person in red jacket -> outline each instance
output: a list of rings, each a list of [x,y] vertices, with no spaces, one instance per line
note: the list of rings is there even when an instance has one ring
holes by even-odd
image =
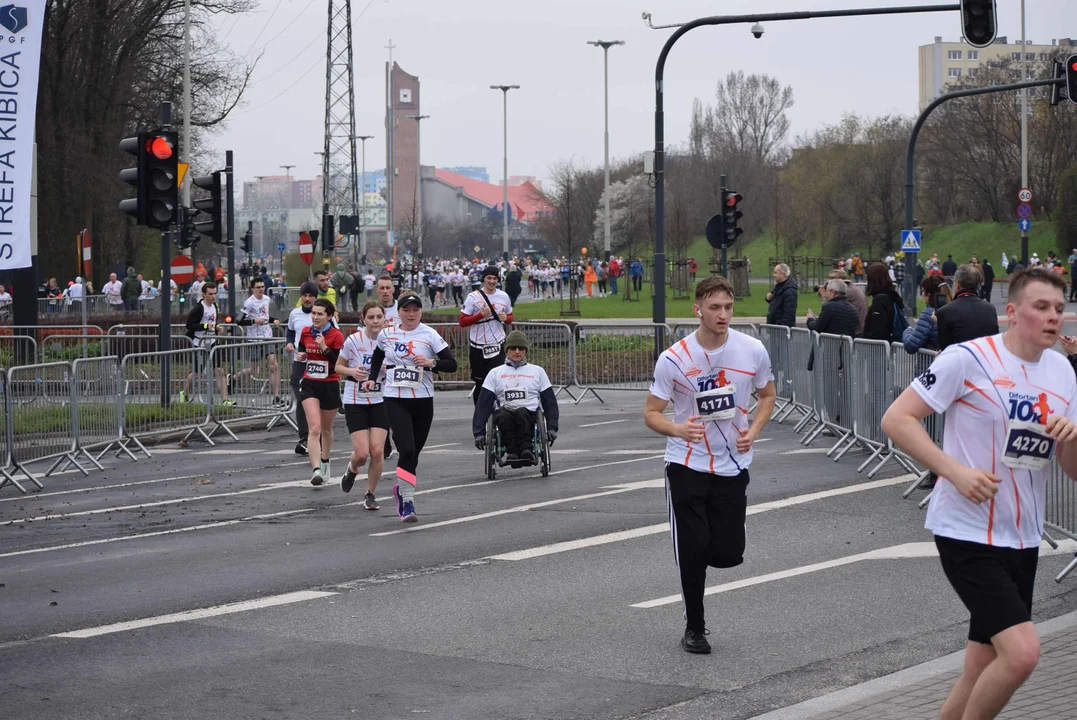
[[[330,454],[333,437],[332,424],[341,405],[340,376],[336,369],[336,364],[345,340],[343,334],[331,322],[336,310],[333,303],[325,299],[316,299],[311,313],[312,325],[302,329],[297,346],[296,361],[304,364],[304,372],[300,387],[300,395],[308,426],[308,452],[313,470],[311,485],[322,486],[330,476]]]

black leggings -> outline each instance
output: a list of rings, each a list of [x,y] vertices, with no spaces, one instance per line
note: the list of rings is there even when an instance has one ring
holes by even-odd
[[[384,402],[390,427],[399,455],[397,466],[397,477],[415,486],[419,454],[426,443],[432,424],[434,409],[433,398],[397,398],[385,397]]]

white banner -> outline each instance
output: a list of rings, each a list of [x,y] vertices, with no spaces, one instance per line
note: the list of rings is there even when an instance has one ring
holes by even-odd
[[[19,0],[18,4],[0,5],[0,269],[28,268],[31,264],[31,202],[34,134],[43,26],[45,17],[45,0]]]

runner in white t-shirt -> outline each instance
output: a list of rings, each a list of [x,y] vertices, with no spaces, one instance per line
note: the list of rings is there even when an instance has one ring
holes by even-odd
[[[364,289],[368,300],[372,298],[377,280],[376,276],[369,272],[363,276]]]
[[[433,371],[454,373],[458,365],[445,340],[433,329],[421,323],[422,301],[413,290],[402,290],[398,303],[401,324],[394,328],[385,328],[379,334],[368,375],[376,379],[384,364],[386,375],[382,390],[390,426],[399,452],[396,474],[398,482],[394,489],[398,514],[403,522],[416,522],[414,492],[419,455],[428,437],[433,418]],[[375,380],[368,378],[363,384],[363,391],[374,391]]]
[[[109,281],[105,283],[102,289],[102,294],[105,295],[108,306],[112,309],[120,309],[123,305],[123,300],[121,294],[121,283],[118,281],[115,273],[111,273],[109,277]]]
[[[505,359],[504,340],[507,333],[507,326],[513,321],[511,300],[504,291],[497,289],[500,272],[496,267],[490,266],[482,271],[480,288],[470,293],[464,301],[459,318],[459,326],[469,328],[469,360],[475,388],[471,398],[476,405],[484,380],[490,370],[503,364]]]
[[[643,418],[650,429],[667,437],[666,458],[667,502],[676,557],[679,568],[687,623],[681,646],[690,653],[709,653],[704,617],[703,599],[707,567],[727,568],[742,564],[745,545],[746,492],[754,443],[770,417],[777,399],[769,356],[759,340],[729,328],[734,308],[734,290],[728,279],[716,276],[698,282],[693,309],[701,322],[698,330],[665,351],[658,359]],[[748,418],[753,389],[759,398],[754,418]],[[672,421],[662,414],[670,402],[674,403]]]
[[[384,314],[379,301],[367,301],[360,314],[363,325],[358,331],[347,337],[337,363],[337,370],[344,381],[343,402],[348,431],[352,441],[352,452],[347,469],[340,482],[343,492],[350,492],[357,475],[369,457],[370,463],[367,474],[367,490],[364,497],[364,508],[371,511],[378,509],[375,493],[385,463],[382,450],[389,426],[381,389],[385,374],[383,368],[372,391],[364,391],[360,385],[368,378],[378,337],[383,327]]]
[[[941,718],[995,718],[1034,669],[1039,655],[1039,641],[1031,616],[1039,547],[1045,519],[1046,490],[1052,454],[1066,475],[1077,478],[1077,383],[1066,357],[1049,350],[1059,339],[1063,321],[1065,282],[1052,272],[1033,268],[1010,275],[1007,332],[950,346],[891,406],[882,419],[882,428],[905,453],[938,475],[925,525],[934,533],[943,572],[971,615],[963,672],[942,708]],[[935,411],[947,413],[942,449],[936,447],[920,421]]]
[[[392,279],[389,275],[382,275],[377,279],[376,288],[376,292],[384,312],[384,327],[394,327],[399,324],[400,320],[397,303],[394,299],[394,287]]]
[[[272,301],[266,293],[265,280],[260,276],[256,276],[250,282],[249,286],[252,293],[244,302],[240,319],[238,325],[246,327],[246,338],[254,343],[272,340],[275,327],[279,327],[280,321],[270,317],[270,305]],[[280,395],[280,369],[276,353],[262,345],[244,349],[249,361],[249,366],[237,372],[233,381],[237,388],[243,378],[254,377],[263,359],[268,359],[270,380],[268,389],[273,398],[272,402],[274,407],[282,407],[286,405]]]

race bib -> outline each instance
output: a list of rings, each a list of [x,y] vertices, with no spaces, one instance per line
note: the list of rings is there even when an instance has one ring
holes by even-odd
[[[508,389],[504,391],[504,400],[505,404],[522,403],[526,401],[527,397],[527,393],[526,389]]]
[[[415,367],[398,366],[391,369],[392,376],[392,380],[394,387],[409,388],[413,388],[420,385],[423,377],[421,368]]]
[[[695,401],[698,414],[706,421],[724,421],[733,419],[736,413],[736,389],[734,385],[726,385],[726,386],[695,394]]]
[[[1050,460],[1055,446],[1055,440],[1045,434],[1043,424],[1018,421],[1010,421],[1002,461],[1010,469],[1029,470],[1039,470],[1046,466]]]
[[[483,359],[489,359],[494,358],[501,354],[501,345],[491,344],[493,345],[484,345],[482,349]]]
[[[329,365],[327,361],[312,361],[314,360],[306,362],[306,376],[311,379],[327,379],[329,374]]]

